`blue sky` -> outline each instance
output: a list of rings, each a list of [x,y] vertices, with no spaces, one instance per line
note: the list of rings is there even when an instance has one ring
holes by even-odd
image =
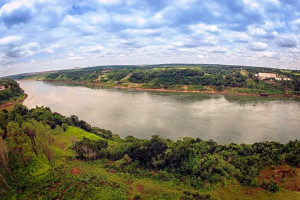
[[[300,69],[300,0],[141,0],[0,0],[0,76],[27,72],[111,64],[146,64],[169,63],[212,63],[246,65]]]

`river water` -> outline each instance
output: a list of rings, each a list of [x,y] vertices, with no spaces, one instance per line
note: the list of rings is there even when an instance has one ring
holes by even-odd
[[[38,81],[19,81],[20,85],[29,96],[24,103],[28,108],[45,105],[53,110],[67,116],[74,114],[94,126],[110,130],[118,134],[122,137],[130,135],[140,138],[150,138],[151,135],[158,134],[162,137],[176,140],[187,136],[195,138],[200,138],[204,140],[212,139],[222,144],[232,143],[251,143],[263,141],[279,141],[285,143],[291,140],[300,139],[300,99],[286,98],[256,97],[244,96],[216,95],[193,93],[160,92],[146,91],[140,91],[129,89],[122,89],[108,88],[97,86],[84,86],[75,84],[59,83],[54,83]]]

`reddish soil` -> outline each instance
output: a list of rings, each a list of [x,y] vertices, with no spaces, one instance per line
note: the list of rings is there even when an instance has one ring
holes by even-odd
[[[143,193],[144,191],[144,189],[142,185],[138,185],[140,186],[137,186],[137,192]]]
[[[109,173],[115,173],[117,172],[113,169],[108,170]]]
[[[74,167],[71,172],[72,174],[77,175],[75,174],[85,173],[83,171],[75,167]]]
[[[106,182],[100,182],[99,185],[100,187],[106,184]]]
[[[264,180],[273,181],[275,182],[282,187],[288,190],[293,191],[300,191],[300,168],[294,168],[294,169],[287,165],[282,165],[284,166],[280,166],[274,169],[269,168],[262,170],[259,176],[260,180]]]
[[[257,192],[263,189],[259,188],[253,188],[255,189],[248,190],[244,193],[250,195],[255,195],[256,193]]]
[[[130,181],[127,181],[126,184],[128,185],[132,185],[134,184]]]
[[[114,164],[115,162],[116,161],[109,160],[107,164],[108,165],[110,166]]]
[[[23,103],[28,96],[26,93],[25,96],[21,99],[16,102],[17,101],[11,102],[10,102],[0,105],[0,109],[2,109],[13,105],[18,102],[19,103]]]

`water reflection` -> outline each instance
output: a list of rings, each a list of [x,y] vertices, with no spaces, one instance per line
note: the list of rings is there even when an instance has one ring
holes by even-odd
[[[40,105],[48,106],[53,110],[66,115],[74,114],[93,125],[108,129],[122,136],[132,135],[142,138],[148,138],[154,134],[158,134],[165,138],[176,139],[187,136],[194,137],[198,137],[205,140],[212,139],[220,143],[251,143],[264,140],[272,140],[285,142],[299,138],[299,132],[297,128],[300,123],[299,110],[300,112],[300,104],[299,100],[284,98],[267,98],[240,96],[228,96],[192,93],[160,92],[155,92],[106,88],[95,86],[90,86],[86,87],[78,84],[52,83],[36,81],[20,81],[22,87],[30,97],[23,103],[30,108]]]

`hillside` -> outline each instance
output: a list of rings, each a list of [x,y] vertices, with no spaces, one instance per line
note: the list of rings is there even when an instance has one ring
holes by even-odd
[[[84,121],[80,120],[75,116],[66,117],[52,112],[49,108],[39,107],[28,110],[25,106],[17,105],[10,113],[5,110],[0,112],[0,176],[0,195],[4,199],[162,199],[300,199],[299,191],[300,142],[296,140],[285,144],[281,144],[277,142],[263,142],[252,144],[238,144],[220,145],[213,141],[204,141],[200,139],[186,138],[176,141],[161,138],[155,135],[149,140],[131,137],[121,138],[108,130],[92,127]]]
[[[168,65],[131,66],[106,66],[48,72],[43,73],[18,75],[12,77],[16,79],[28,79],[58,81],[68,81],[79,82],[87,84],[95,84],[107,86],[132,88],[143,89],[158,89],[178,91],[195,91],[211,93],[238,94],[271,95],[283,95],[287,96],[296,95],[300,95],[300,72],[296,70],[283,70],[279,69],[239,66],[205,65],[193,65],[183,64],[173,65]]]
[[[10,101],[13,101],[24,95],[24,91],[20,88],[18,83],[12,80],[6,79],[0,79],[0,105]]]

